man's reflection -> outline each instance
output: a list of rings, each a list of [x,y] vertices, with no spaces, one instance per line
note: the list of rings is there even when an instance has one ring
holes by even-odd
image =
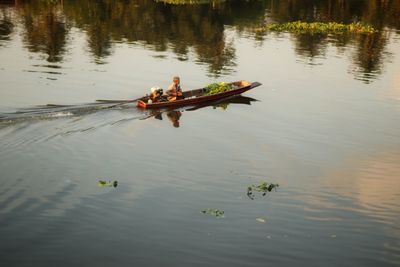
[[[175,128],[178,128],[179,126],[179,120],[182,114],[180,111],[169,111],[168,113],[167,111],[167,116],[172,123]]]
[[[177,128],[180,126],[179,121],[180,117],[182,116],[182,112],[181,111],[171,110],[172,111],[168,111],[166,114],[168,118],[172,123],[173,126]],[[152,115],[155,119],[162,120],[162,112],[158,111],[154,111],[153,110]]]
[[[223,100],[216,103],[208,103],[201,105],[200,105],[186,109],[186,111],[194,111],[203,108],[212,106],[215,109],[219,107],[223,110],[226,110],[229,105],[232,104],[240,104],[251,105],[251,102],[257,101],[258,100],[248,97],[241,96],[237,96],[232,98]],[[153,117],[159,120],[163,120],[162,115],[165,111],[165,113],[172,124],[175,128],[179,128],[180,126],[180,121],[179,121],[182,115],[182,111],[176,110],[170,110],[166,111],[160,110],[151,110],[150,115],[148,118]]]

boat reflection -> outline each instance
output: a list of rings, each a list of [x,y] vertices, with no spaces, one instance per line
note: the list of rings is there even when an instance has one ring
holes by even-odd
[[[222,110],[226,110],[230,104],[240,104],[251,105],[251,102],[259,101],[256,99],[239,95],[240,96],[236,96],[217,101],[218,102],[211,102],[199,105],[193,106],[189,108],[183,110],[179,109],[158,109],[150,110],[149,116],[146,117],[146,119],[152,117],[159,120],[163,120],[163,114],[165,113],[167,117],[172,124],[173,127],[178,128],[180,127],[180,120],[184,111],[194,111],[203,108],[209,107],[213,107],[213,109],[221,108]]]
[[[47,105],[21,109],[11,113],[0,113],[0,129],[16,125],[22,123],[28,123],[64,119],[80,120],[90,115],[103,111],[114,111],[115,116],[106,122],[104,121],[100,124],[89,128],[92,130],[101,126],[110,125],[114,125],[134,120],[145,120],[153,117],[159,120],[163,120],[163,112],[175,128],[180,127],[180,119],[184,111],[193,111],[198,109],[208,107],[219,108],[226,110],[229,104],[244,104],[248,105],[257,100],[249,97],[239,96],[221,100],[217,102],[209,102],[209,103],[190,107],[185,109],[162,109],[144,110],[136,108],[137,112],[132,112],[133,108],[131,103],[126,103],[122,100],[113,100],[102,103],[91,103],[76,105],[59,105],[49,104]],[[120,117],[122,113],[123,118]]]

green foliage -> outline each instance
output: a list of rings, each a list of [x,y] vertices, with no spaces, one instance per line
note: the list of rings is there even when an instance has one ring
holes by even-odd
[[[85,50],[91,53],[91,60],[99,64],[107,63],[107,57],[114,53],[115,44],[128,42],[156,52],[174,53],[182,60],[190,60],[190,51],[194,51],[196,60],[207,67],[208,75],[215,77],[230,73],[236,69],[237,60],[235,40],[227,37],[224,31],[228,28],[243,36],[259,30],[256,40],[263,42],[268,25],[263,24],[266,16],[281,21],[286,21],[288,17],[296,16],[298,20],[305,21],[312,17],[339,19],[347,22],[356,16],[379,30],[379,34],[343,34],[337,31],[333,39],[326,39],[329,32],[322,34],[299,34],[294,38],[295,52],[301,56],[312,58],[319,56],[331,44],[341,49],[353,47],[350,55],[358,69],[352,72],[361,80],[368,83],[372,80],[370,73],[382,74],[383,59],[389,44],[389,36],[382,29],[397,30],[400,26],[398,16],[400,9],[399,1],[385,1],[385,5],[377,5],[375,1],[319,1],[312,4],[308,1],[296,1],[296,6],[290,1],[281,1],[271,9],[269,1],[244,1],[240,4],[236,1],[207,0],[211,4],[189,4],[200,0],[162,0],[146,1],[138,0],[126,1],[104,0],[99,1],[57,0],[26,0],[18,2],[15,18],[11,18],[0,12],[0,24],[9,21],[16,25],[17,20],[23,20],[21,34],[25,47],[31,52],[46,55],[49,62],[61,62],[68,49],[66,45],[75,34],[71,29],[75,28],[85,33],[86,37]],[[9,37],[16,28],[9,27],[0,35]],[[271,13],[266,15],[266,10]]]
[[[191,5],[198,4],[206,4],[222,2],[224,0],[156,0],[156,2],[162,2],[168,4],[178,5],[193,4]]]
[[[224,82],[219,82],[221,83],[214,83],[210,84],[204,88],[207,90],[205,91],[204,95],[211,95],[228,91],[232,89],[231,85]]]
[[[111,181],[99,180],[98,185],[98,186],[105,187],[117,187],[118,185],[118,181]]]
[[[51,4],[59,4],[63,1],[57,0],[40,0],[39,2]]]
[[[271,190],[276,190],[277,187],[279,187],[279,184],[275,184],[271,183],[269,184],[265,182],[263,182],[257,185],[252,185],[247,188],[247,196],[252,199],[254,199],[254,192],[258,192],[262,194],[264,196],[269,192],[273,191]]]
[[[253,189],[256,191],[261,192],[269,192],[278,187],[280,186],[277,184],[269,184],[265,182],[263,182],[258,185],[257,186],[253,185]]]
[[[224,216],[224,212],[225,211],[214,208],[210,208],[200,211],[204,214],[214,215],[214,216],[218,217],[222,217]]]
[[[369,34],[377,32],[375,28],[369,25],[358,22],[355,23],[345,24],[333,22],[323,23],[325,22],[309,22],[295,21],[281,24],[277,23],[271,23],[266,25],[258,30],[262,31],[266,31],[266,30],[279,32],[288,31],[286,32],[303,33],[319,34],[328,33],[333,33],[337,34],[346,33],[358,33]]]

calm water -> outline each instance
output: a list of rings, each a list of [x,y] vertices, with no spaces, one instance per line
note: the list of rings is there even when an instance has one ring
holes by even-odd
[[[152,1],[0,1],[0,266],[332,266],[400,266],[400,58],[400,1],[231,1],[194,5],[173,5]],[[152,85],[167,87],[172,76],[180,74],[183,89],[199,88],[211,82],[244,79],[264,84],[241,97],[205,107],[191,107],[157,114],[139,110],[132,104],[120,105],[95,103],[95,99],[130,99],[144,95]],[[255,31],[263,22],[299,20],[312,21],[367,22],[381,31],[373,35],[304,35],[266,33],[261,35]],[[246,195],[247,188],[263,182],[278,183],[279,188],[264,195],[256,192],[253,200]],[[223,219],[200,212],[210,207],[225,211]],[[118,180],[117,188],[98,186],[98,180]]]

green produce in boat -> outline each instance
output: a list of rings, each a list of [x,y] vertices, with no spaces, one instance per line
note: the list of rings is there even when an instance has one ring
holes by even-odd
[[[209,85],[205,87],[205,91],[204,95],[211,95],[228,91],[232,89],[233,89],[234,85],[232,84],[227,83],[223,82],[219,82],[221,83],[214,83]]]

